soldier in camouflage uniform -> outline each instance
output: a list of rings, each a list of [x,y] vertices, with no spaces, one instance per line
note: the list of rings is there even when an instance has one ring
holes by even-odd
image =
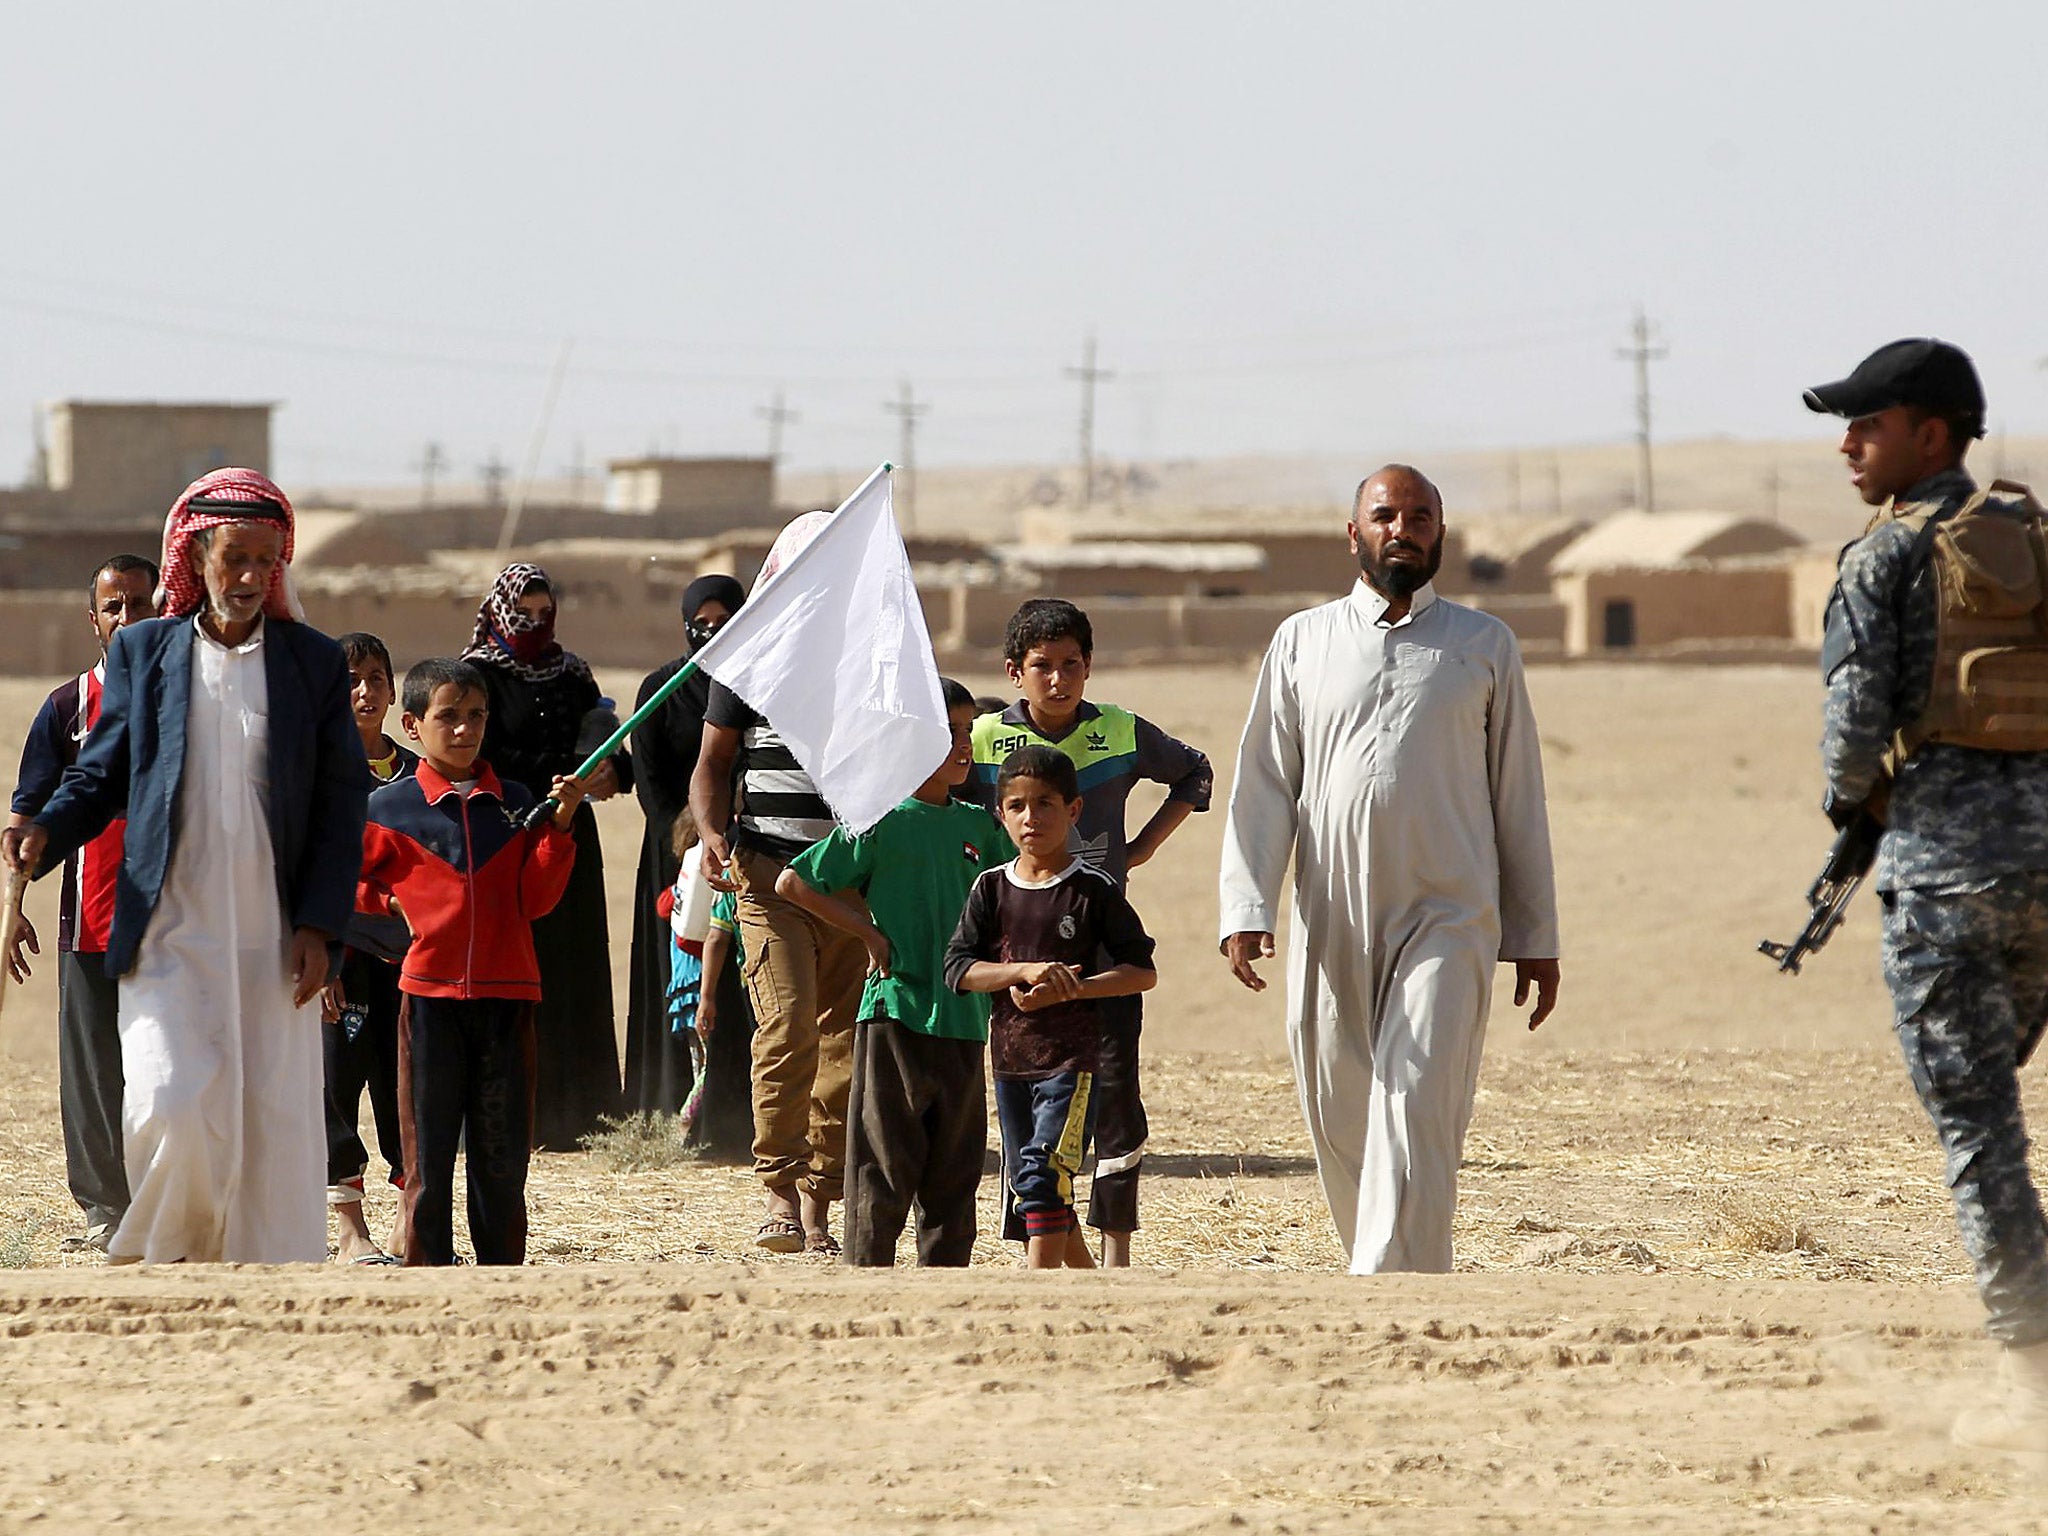
[[[1843,551],[1822,660],[1828,688],[1823,746],[1829,815],[1843,826],[1895,770],[1874,879],[1883,907],[1883,964],[1907,1070],[1945,1151],[1947,1178],[2008,1386],[2003,1402],[1965,1414],[1954,1427],[1959,1443],[2048,1453],[2048,1228],[2029,1172],[2018,1075],[2048,1021],[2048,753],[1992,751],[1929,741],[1898,763],[1886,760],[1898,731],[1919,717],[1929,701],[1935,659],[1937,594],[1925,546],[1897,515],[1933,502],[1951,513],[1977,490],[1961,461],[1983,429],[1984,401],[1973,365],[1952,345],[1924,339],[1893,343],[1865,360],[1847,379],[1806,392],[1809,408],[1849,418],[1841,447],[1862,500],[1880,509],[1864,536]]]

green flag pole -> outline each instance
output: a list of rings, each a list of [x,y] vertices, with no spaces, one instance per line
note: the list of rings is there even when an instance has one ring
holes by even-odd
[[[695,661],[686,661],[678,671],[665,682],[580,764],[572,776],[581,780],[591,774],[622,746],[634,730],[675,693],[698,670]],[[537,827],[558,812],[559,803],[550,795],[533,808],[522,823],[529,828]]]

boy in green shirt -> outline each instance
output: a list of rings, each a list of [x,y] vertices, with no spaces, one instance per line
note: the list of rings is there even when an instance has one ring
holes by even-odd
[[[857,1266],[890,1266],[914,1201],[918,1209],[917,1244],[920,1265],[965,1267],[976,1236],[975,1199],[986,1153],[987,1115],[982,1059],[988,1035],[989,1000],[955,992],[943,980],[943,956],[975,879],[1013,857],[1016,850],[989,812],[950,799],[972,770],[973,697],[960,683],[942,681],[953,743],[946,758],[916,792],[860,837],[838,828],[793,860],[777,879],[776,894],[861,939],[869,954],[869,971],[856,1023],[846,1166],[845,1257]],[[867,912],[829,893],[850,890],[866,898]]]

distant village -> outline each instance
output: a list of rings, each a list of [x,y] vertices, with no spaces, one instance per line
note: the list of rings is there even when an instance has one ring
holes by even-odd
[[[331,631],[369,627],[407,657],[447,649],[467,636],[479,596],[502,563],[515,558],[543,565],[558,582],[577,651],[599,666],[642,667],[677,648],[679,594],[698,573],[724,570],[752,582],[776,530],[801,508],[780,504],[774,459],[645,456],[609,462],[602,506],[470,501],[370,510],[307,507],[300,514],[295,571],[311,620]],[[1021,511],[1010,542],[912,534],[907,540],[941,665],[967,667],[992,655],[1008,615],[1024,595],[1058,594],[1086,604],[1102,646],[1128,662],[1252,659],[1285,616],[1344,591],[1352,573],[1329,517],[1236,510],[1175,516],[1053,506]],[[1462,520],[1454,505],[1437,590],[1503,618],[1532,661],[1587,659],[1773,660],[1817,650],[1835,556],[1775,521],[1710,510],[1612,513],[1597,519]],[[32,484],[0,491],[1,674],[51,675],[90,664],[93,638],[80,618],[82,573],[120,549],[155,557],[165,511],[190,479],[226,463],[271,469],[270,404],[63,402],[46,408],[44,446]]]

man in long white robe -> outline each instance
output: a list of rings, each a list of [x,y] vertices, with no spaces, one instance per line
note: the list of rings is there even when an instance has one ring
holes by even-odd
[[[29,826],[3,834],[10,867],[45,868],[124,811],[129,819],[107,963],[120,980],[124,1150],[132,1201],[109,1246],[110,1261],[318,1262],[326,1256],[322,1049],[317,998],[327,970],[327,944],[342,932],[352,908],[370,776],[348,704],[348,669],[337,644],[305,625],[290,588],[291,508],[276,486],[254,471],[227,469],[203,477],[180,498],[165,526],[164,617],[127,627],[111,645],[100,721],[48,804]]]
[[[1428,581],[1441,557],[1442,501],[1419,472],[1394,465],[1363,482],[1349,532],[1362,577],[1344,598],[1287,619],[1269,645],[1241,745],[1225,834],[1220,883],[1222,948],[1244,985],[1263,988],[1251,961],[1272,953],[1282,882],[1293,858],[1295,907],[1288,961],[1288,1028],[1297,1081],[1323,1188],[1353,1273],[1449,1270],[1458,1165],[1472,1106],[1496,963],[1516,964],[1518,1006],[1535,986],[1534,1028],[1555,1004],[1558,935],[1539,745],[1514,636],[1500,620],[1437,597]]]
[[[261,620],[240,645],[224,645],[194,620],[185,770],[178,800],[179,842],[134,969],[121,982],[120,1029],[125,1070],[124,1143],[134,1197],[109,1250],[111,1260],[321,1261],[326,1255],[326,1211],[306,1190],[325,1183],[322,1046],[318,999],[295,1007],[269,827],[268,696]]]

